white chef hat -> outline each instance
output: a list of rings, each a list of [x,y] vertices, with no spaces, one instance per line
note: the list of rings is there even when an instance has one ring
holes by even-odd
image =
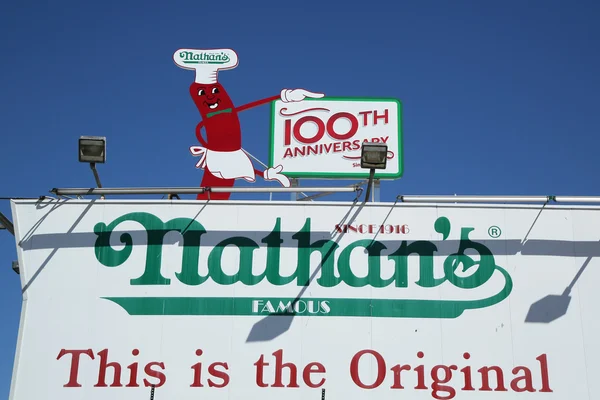
[[[205,84],[215,84],[217,80],[219,70],[226,70],[235,68],[238,64],[238,58],[236,53],[231,49],[178,49],[173,55],[173,59],[176,65],[182,68],[196,71],[195,82]]]

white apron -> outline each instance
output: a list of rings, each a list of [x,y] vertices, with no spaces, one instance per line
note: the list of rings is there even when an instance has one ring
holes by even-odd
[[[210,173],[219,178],[224,179],[244,179],[249,182],[255,182],[255,173],[254,168],[250,159],[245,152],[241,149],[233,151],[220,151],[210,150],[200,146],[190,146],[190,152],[195,156],[200,156],[201,158],[196,165],[197,168],[206,168]]]

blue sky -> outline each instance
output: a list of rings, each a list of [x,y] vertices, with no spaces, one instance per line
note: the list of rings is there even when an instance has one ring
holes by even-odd
[[[238,105],[278,94],[282,88],[305,88],[331,96],[394,97],[403,101],[404,178],[382,184],[382,200],[392,201],[397,194],[529,194],[598,195],[600,55],[598,51],[600,3],[592,1],[374,1],[364,2],[311,1],[293,2],[262,1],[76,2],[4,2],[0,9],[0,45],[1,197],[37,197],[56,187],[89,187],[95,183],[88,166],[77,162],[77,138],[82,135],[107,136],[109,160],[98,168],[104,186],[198,186],[202,176],[187,148],[196,144],[194,128],[200,118],[187,90],[194,74],[176,67],[171,58],[176,48],[234,48],[239,55],[238,68],[220,73],[218,78]],[[5,231],[0,231],[0,398],[8,397],[22,301],[18,276],[9,268],[16,255],[14,239]],[[243,147],[266,162],[270,111],[267,105],[242,115]],[[9,202],[0,200],[0,211],[10,216]]]

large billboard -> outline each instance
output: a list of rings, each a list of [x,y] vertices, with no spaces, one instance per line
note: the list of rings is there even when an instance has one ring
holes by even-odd
[[[597,317],[600,274],[600,208],[552,206],[425,205],[312,202],[89,201],[83,200],[37,201],[19,200],[12,203],[23,294],[23,306],[10,400],[49,399],[148,399],[153,385],[156,399],[320,399],[323,393],[326,399],[600,399],[600,388],[592,383],[600,373],[599,321]]]

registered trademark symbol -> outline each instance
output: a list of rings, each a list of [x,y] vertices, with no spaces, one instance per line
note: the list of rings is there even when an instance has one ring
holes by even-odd
[[[489,236],[493,238],[497,238],[501,236],[501,229],[497,226],[491,226],[488,230],[488,232]]]

